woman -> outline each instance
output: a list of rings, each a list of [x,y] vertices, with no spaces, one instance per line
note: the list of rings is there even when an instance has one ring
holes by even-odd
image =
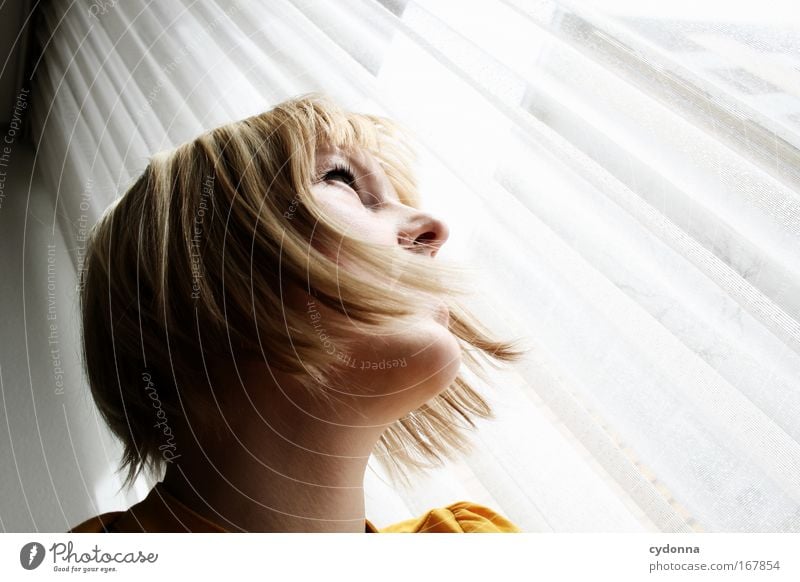
[[[492,340],[458,304],[452,284],[457,273],[434,258],[449,234],[443,222],[420,210],[411,168],[413,156],[398,126],[381,117],[344,112],[322,95],[310,94],[283,103],[268,112],[211,130],[171,152],[155,155],[130,190],[107,211],[92,231],[82,281],[84,355],[91,392],[105,420],[124,446],[123,464],[129,485],[142,470],[167,471],[145,500],[128,510],[94,517],[71,531],[173,531],[376,532],[364,513],[363,479],[371,452],[396,476],[432,465],[468,446],[464,432],[473,417],[491,417],[490,408],[462,376],[462,366],[477,371],[480,360],[511,360],[519,354],[508,344]],[[461,501],[381,531],[518,531],[508,520],[485,507]]]

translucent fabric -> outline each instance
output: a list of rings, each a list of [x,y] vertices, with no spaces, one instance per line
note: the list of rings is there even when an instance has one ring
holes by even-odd
[[[371,463],[366,482],[367,513],[378,528],[464,498],[494,508],[524,531],[800,531],[800,72],[800,30],[789,3],[709,10],[697,3],[577,3],[556,1],[312,0],[81,3],[58,0],[46,4],[38,39],[47,46],[35,72],[32,111],[38,166],[54,199],[56,218],[77,273],[83,263],[82,233],[144,168],[150,155],[194,137],[205,129],[261,111],[300,93],[323,90],[348,108],[388,115],[413,130],[421,152],[420,179],[423,200],[450,225],[451,239],[442,251],[475,269],[476,308],[497,330],[526,339],[531,352],[519,368],[497,374],[484,388],[498,419],[479,423],[472,454],[418,479],[411,490],[389,484],[377,463]],[[111,469],[87,484],[84,517],[125,505]],[[65,415],[71,431],[91,440],[105,430],[99,422]],[[69,390],[88,390],[77,378]],[[153,480],[137,489],[142,498]]]

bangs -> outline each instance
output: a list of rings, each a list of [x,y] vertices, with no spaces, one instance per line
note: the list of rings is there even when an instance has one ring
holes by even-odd
[[[306,153],[302,163],[313,166],[316,161],[316,150],[320,147],[327,145],[347,150],[364,149],[376,158],[397,192],[401,203],[417,208],[420,202],[413,169],[416,158],[410,136],[401,126],[382,116],[346,111],[324,94],[310,93],[279,105],[269,115],[281,114],[285,125],[282,129],[291,134],[295,153]]]
[[[317,128],[316,141],[321,142],[345,149],[362,148],[374,153],[380,151],[381,139],[375,121],[362,114],[346,112],[334,107],[328,107],[322,102],[315,102],[311,112],[313,116],[311,125]]]

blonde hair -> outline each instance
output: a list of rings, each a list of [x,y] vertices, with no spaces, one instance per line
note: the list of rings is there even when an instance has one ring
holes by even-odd
[[[221,391],[213,392],[202,363],[224,355],[252,352],[268,359],[270,365],[297,376],[312,391],[337,377],[337,357],[320,348],[320,338],[308,321],[308,313],[281,300],[288,284],[305,289],[321,304],[374,332],[386,331],[411,313],[419,292],[443,296],[451,312],[450,329],[461,343],[464,368],[480,373],[482,363],[513,359],[520,354],[510,343],[493,340],[452,294],[447,267],[436,267],[441,276],[431,276],[431,262],[404,251],[357,240],[317,206],[311,193],[316,146],[324,144],[364,148],[376,157],[404,204],[417,207],[418,197],[412,169],[415,158],[408,137],[398,125],[382,117],[344,111],[322,94],[310,93],[282,103],[266,112],[213,129],[169,152],[156,154],[129,190],[111,206],[92,229],[81,279],[81,299],[84,359],[92,395],[105,421],[124,445],[120,470],[128,469],[124,485],[130,485],[143,470],[162,471],[167,460],[162,432],[154,428],[154,405],[160,418],[177,415],[210,430],[219,429]],[[469,450],[466,430],[476,417],[492,418],[490,406],[467,381],[463,369],[451,386],[386,429],[373,452],[393,476],[409,482],[404,469],[420,470],[438,465],[457,451]],[[378,275],[374,281],[342,268],[318,248],[331,250]],[[325,321],[332,338],[343,337],[344,323]]]

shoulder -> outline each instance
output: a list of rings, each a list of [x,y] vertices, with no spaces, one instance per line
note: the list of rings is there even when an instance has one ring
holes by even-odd
[[[459,501],[443,507],[432,509],[417,517],[402,521],[380,529],[380,533],[521,533],[520,529],[504,516],[485,506],[467,501]]]
[[[90,518],[70,529],[67,533],[106,533],[116,531],[114,524],[117,520],[124,512],[120,511],[115,511],[98,515]]]
[[[128,533],[151,532],[171,533],[194,532],[225,532],[223,528],[196,513],[170,494],[160,481],[151,490],[144,499],[124,511],[113,511],[95,516],[70,529],[68,533],[100,533],[109,532]]]

